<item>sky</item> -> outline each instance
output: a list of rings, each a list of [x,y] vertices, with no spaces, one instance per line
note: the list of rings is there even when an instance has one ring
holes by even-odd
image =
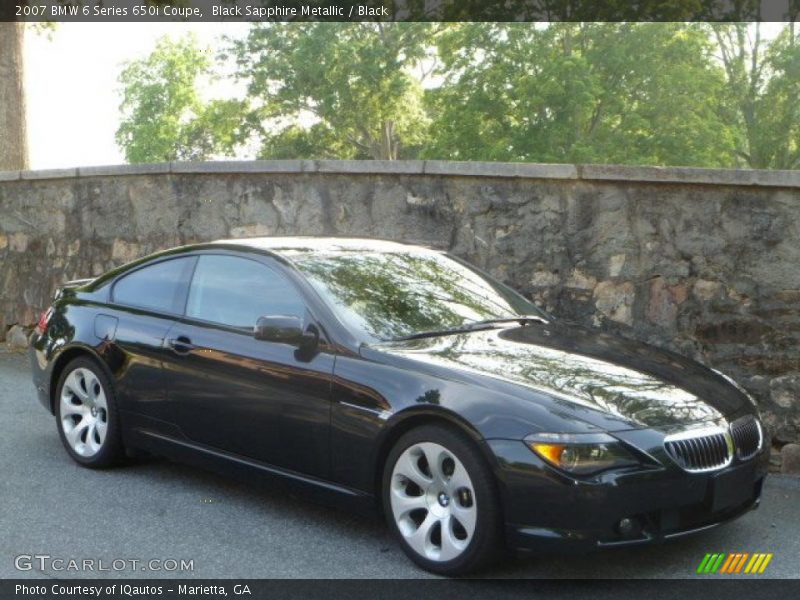
[[[120,164],[125,161],[113,138],[119,123],[119,107],[121,100],[117,78],[125,61],[145,57],[151,52],[159,38],[164,35],[179,37],[193,31],[200,43],[215,49],[222,34],[237,36],[246,34],[248,25],[243,23],[109,23],[62,23],[50,34],[38,34],[31,31],[26,32],[25,59],[29,146],[31,169],[43,169],[95,165]]]
[[[96,165],[120,164],[125,161],[113,138],[119,124],[120,89],[117,79],[125,61],[145,57],[151,52],[159,38],[167,34],[176,38],[193,31],[201,45],[215,51],[223,34],[235,37],[245,36],[249,23],[61,23],[51,34],[26,33],[26,81],[30,161],[32,169],[41,169]],[[765,24],[763,30],[767,37],[775,36],[781,24]],[[219,90],[224,98],[226,90]]]

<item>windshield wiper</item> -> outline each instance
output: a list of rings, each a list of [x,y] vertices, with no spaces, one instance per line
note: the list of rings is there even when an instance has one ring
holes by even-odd
[[[513,317],[508,317],[488,319],[466,323],[466,324],[456,327],[439,330],[424,331],[406,336],[394,338],[390,341],[402,341],[455,334],[474,331],[489,329],[498,324],[518,322],[521,325],[532,323],[548,324],[548,321],[542,317],[535,315],[518,315]]]

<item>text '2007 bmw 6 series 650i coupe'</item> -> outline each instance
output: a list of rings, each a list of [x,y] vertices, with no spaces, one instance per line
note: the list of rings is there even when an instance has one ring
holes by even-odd
[[[521,295],[465,262],[439,251],[395,242],[329,238],[252,238],[186,246],[154,254],[90,280],[73,281],[61,288],[31,337],[31,362],[40,401],[55,415],[62,442],[73,460],[88,467],[108,467],[125,455],[145,451],[258,481],[281,479],[355,506],[376,506],[407,555],[426,570],[451,575],[472,572],[502,555],[503,548],[549,551],[647,543],[696,532],[740,516],[758,505],[768,460],[768,446],[753,398],[728,377],[676,354],[567,323],[545,314]]]

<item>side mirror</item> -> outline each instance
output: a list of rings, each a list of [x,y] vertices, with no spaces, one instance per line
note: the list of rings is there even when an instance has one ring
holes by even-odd
[[[261,316],[254,327],[254,339],[291,345],[303,350],[310,350],[317,346],[319,335],[316,327],[311,326],[304,332],[302,320],[295,316]]]
[[[303,336],[303,331],[302,322],[298,317],[290,316],[263,316],[258,319],[254,329],[254,337],[259,340],[290,344],[291,345],[298,345]]]

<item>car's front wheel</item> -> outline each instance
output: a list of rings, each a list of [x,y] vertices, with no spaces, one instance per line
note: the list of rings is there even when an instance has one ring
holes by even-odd
[[[56,416],[61,439],[69,455],[79,464],[92,468],[100,468],[109,466],[117,461],[123,454],[114,394],[112,386],[104,372],[96,362],[86,357],[80,357],[72,361],[66,366],[59,379],[56,392]]]
[[[410,558],[424,569],[444,575],[462,575],[486,566],[497,557],[501,539],[499,510],[493,475],[472,440],[458,430],[438,425],[427,425],[410,431],[401,437],[389,454],[384,472],[383,489],[383,505],[389,526]]]

